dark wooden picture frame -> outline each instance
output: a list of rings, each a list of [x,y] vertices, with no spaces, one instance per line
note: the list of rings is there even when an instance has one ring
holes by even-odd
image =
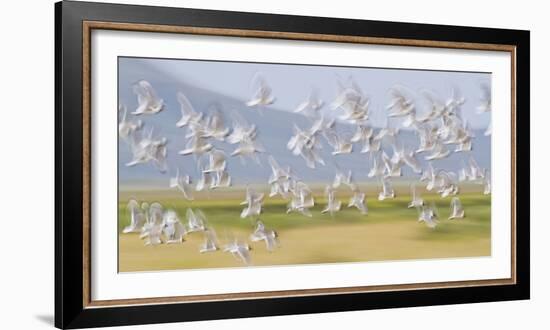
[[[526,31],[310,17],[110,4],[65,1],[55,4],[56,132],[55,265],[55,325],[60,328],[75,328],[278,315],[332,312],[370,309],[528,299],[530,284],[529,248],[530,194],[529,174],[530,38]],[[175,33],[306,40],[467,49],[510,51],[512,60],[512,157],[511,162],[512,210],[511,279],[433,283],[422,285],[408,285],[344,288],[161,298],[95,302],[90,299],[90,276],[91,158],[90,39],[92,29]]]

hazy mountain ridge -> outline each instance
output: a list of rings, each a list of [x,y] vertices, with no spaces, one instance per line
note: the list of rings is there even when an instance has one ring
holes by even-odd
[[[119,86],[119,101],[127,106],[130,111],[136,106],[137,102],[131,88],[132,83],[141,79],[146,79],[153,85],[159,95],[166,103],[166,107],[160,114],[138,117],[144,121],[146,133],[152,126],[156,135],[168,137],[168,162],[171,169],[168,173],[162,174],[151,165],[144,164],[129,168],[124,165],[131,157],[128,146],[123,142],[119,142],[119,182],[123,185],[133,182],[143,182],[148,185],[167,187],[170,173],[174,174],[176,166],[196,179],[198,175],[194,156],[181,156],[176,153],[184,147],[186,142],[184,138],[186,129],[178,128],[174,125],[180,118],[180,108],[175,95],[179,91],[184,93],[198,111],[203,111],[210,105],[216,102],[222,106],[227,126],[232,124],[231,114],[236,113],[258,127],[258,140],[270,154],[274,156],[282,166],[291,166],[302,180],[314,182],[332,180],[336,163],[341,170],[352,170],[356,179],[360,181],[366,180],[371,164],[370,156],[359,153],[361,146],[356,143],[353,154],[334,156],[330,155],[331,147],[323,140],[322,156],[325,160],[327,166],[320,166],[314,170],[307,168],[302,157],[292,155],[286,147],[287,141],[292,135],[293,122],[302,128],[307,128],[311,122],[302,115],[276,109],[276,105],[260,109],[248,108],[239,100],[187,84],[184,77],[171,77],[142,62],[133,64],[125,62],[125,75],[120,75]],[[261,157],[261,165],[256,164],[251,158],[244,163],[238,158],[228,158],[228,168],[236,184],[265,182],[271,172],[264,153]],[[481,167],[490,167],[490,137],[483,136],[483,130],[476,131],[472,154]],[[464,153],[455,153],[446,159],[434,161],[433,167],[456,171],[462,166],[461,160],[466,158]],[[418,138],[413,131],[401,130],[398,140],[408,148],[418,145]],[[224,150],[228,155],[237,146],[218,142],[213,142],[217,147]],[[339,123],[336,130],[350,134],[354,131],[354,126]],[[419,159],[424,166],[428,163],[419,155]],[[412,175],[408,167],[403,174]],[[385,147],[387,151],[391,156],[391,148]]]

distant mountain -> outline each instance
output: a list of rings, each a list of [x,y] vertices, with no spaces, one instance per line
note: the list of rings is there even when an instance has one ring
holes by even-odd
[[[293,122],[303,129],[311,125],[310,120],[301,115],[269,107],[260,110],[246,107],[242,101],[187,84],[184,77],[175,77],[159,71],[145,62],[124,62],[124,67],[120,64],[119,86],[119,101],[128,106],[129,111],[137,106],[137,101],[131,87],[133,83],[141,79],[148,80],[154,87],[159,95],[166,103],[166,108],[157,115],[139,117],[144,121],[146,133],[152,126],[156,135],[168,137],[168,160],[171,171],[163,175],[151,165],[147,164],[130,167],[124,165],[131,157],[128,146],[119,140],[119,181],[122,186],[137,183],[162,187],[167,186],[170,172],[174,174],[176,166],[196,179],[197,175],[195,156],[181,156],[176,153],[186,145],[184,137],[186,128],[176,128],[175,124],[180,118],[180,108],[175,96],[178,91],[183,92],[198,111],[203,111],[216,102],[222,106],[227,125],[231,125],[231,116],[236,113],[258,128],[258,140],[270,154],[274,156],[282,166],[291,166],[302,180],[313,182],[332,180],[336,163],[342,170],[352,170],[356,179],[362,181],[366,180],[371,164],[369,156],[359,153],[361,146],[355,145],[353,154],[334,156],[330,154],[332,148],[323,140],[322,156],[325,160],[327,166],[319,166],[314,170],[307,168],[303,159],[293,155],[285,147],[292,134]],[[238,157],[229,159],[228,168],[236,184],[265,182],[271,172],[265,155],[261,155],[261,166],[248,158],[244,164]],[[477,131],[472,154],[481,167],[490,167],[491,151],[491,138],[483,135],[483,131]],[[445,159],[434,161],[433,167],[456,171],[462,166],[461,160],[466,158],[464,153],[456,153]],[[418,145],[418,139],[413,131],[402,130],[399,135],[399,141],[409,148]],[[337,131],[352,134],[354,126],[338,123]],[[216,147],[225,150],[228,155],[236,146],[223,143],[215,142]],[[413,175],[412,171],[406,169],[404,175]],[[418,156],[424,166],[428,163]]]

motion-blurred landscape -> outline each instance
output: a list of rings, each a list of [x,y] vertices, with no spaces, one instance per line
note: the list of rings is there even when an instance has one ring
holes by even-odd
[[[318,204],[312,211],[316,216],[309,218],[296,213],[286,214],[286,201],[280,198],[268,199],[261,219],[268,228],[278,228],[280,246],[275,252],[268,252],[263,242],[252,243],[251,257],[253,266],[332,263],[463,257],[491,256],[491,220],[490,216],[491,198],[479,193],[479,186],[467,187],[461,199],[467,213],[465,219],[449,220],[449,199],[442,199],[436,194],[422,196],[427,200],[435,202],[442,219],[437,227],[432,229],[418,223],[418,213],[416,209],[407,207],[410,198],[406,187],[397,188],[397,197],[392,200],[378,201],[375,197],[375,186],[367,197],[369,215],[362,215],[354,209],[345,208],[333,217],[320,212],[326,202],[322,197],[317,200]],[[139,234],[121,234],[122,229],[130,223],[126,203],[129,198],[151,201],[162,201],[164,206],[184,215],[187,208],[198,208],[204,211],[210,224],[214,227],[221,244],[228,243],[228,234],[245,240],[254,226],[253,220],[239,218],[244,190],[241,186],[219,195],[201,196],[195,201],[186,201],[173,191],[143,191],[121,192],[119,207],[119,272],[205,268],[244,267],[242,263],[229,254],[221,251],[201,254],[198,250],[204,239],[200,233],[192,233],[186,236],[182,245],[144,246],[143,241],[138,238]],[[350,195],[343,193],[337,197],[346,202]],[[317,195],[322,196],[323,192],[318,190]]]
[[[404,166],[402,176],[393,180],[396,198],[380,201],[377,197],[381,189],[380,179],[367,177],[372,165],[372,155],[359,152],[361,146],[355,146],[351,154],[332,156],[330,145],[323,141],[319,152],[326,164],[312,169],[287,149],[287,142],[293,134],[293,124],[307,130],[313,120],[293,111],[300,100],[306,97],[311,85],[320,88],[320,96],[328,105],[336,95],[336,80],[352,77],[372,99],[369,123],[373,128],[399,127],[399,143],[407,150],[418,146],[418,133],[411,129],[401,129],[400,119],[386,119],[387,90],[396,84],[425,87],[442,95],[448,95],[453,87],[459,89],[465,97],[461,115],[475,138],[471,151],[452,153],[448,156],[431,162],[433,168],[458,173],[472,157],[481,168],[491,169],[491,137],[484,134],[490,122],[490,113],[479,114],[475,111],[480,83],[490,83],[490,74],[365,68],[327,67],[132,58],[121,57],[119,61],[119,101],[131,110],[137,106],[136,96],[132,91],[132,85],[141,80],[147,80],[165,102],[164,110],[157,114],[139,116],[145,127],[166,138],[168,171],[163,173],[149,163],[130,167],[125,165],[132,157],[132,152],[124,141],[119,140],[119,199],[118,224],[120,272],[149,271],[206,268],[241,267],[247,266],[222,248],[236,238],[250,245],[251,266],[258,266],[451,258],[487,256],[491,255],[491,198],[479,183],[467,182],[458,183],[461,204],[465,211],[464,218],[449,220],[451,196],[444,197],[417,181],[421,175]],[[178,190],[169,188],[169,180],[178,171],[189,176],[194,186],[201,174],[195,155],[177,155],[187,144],[185,128],[175,127],[182,114],[176,96],[178,92],[183,92],[197,111],[205,111],[213,104],[219,104],[226,125],[230,126],[233,118],[243,118],[258,129],[257,140],[267,152],[259,154],[258,161],[227,156],[227,170],[233,179],[231,187],[193,192],[194,200],[186,200]],[[166,209],[174,210],[185,225],[187,208],[204,211],[209,226],[215,230],[220,250],[207,253],[199,253],[205,237],[197,232],[186,234],[181,244],[163,244],[146,246],[138,233],[123,233],[123,229],[130,224],[130,213],[127,206],[130,199],[149,203],[158,202]],[[279,196],[269,197],[268,177],[272,174],[267,158],[272,155],[285,169],[288,165],[299,179],[311,187],[315,201],[311,218],[295,212],[287,213],[288,201]],[[369,214],[362,214],[355,208],[346,207],[353,193],[343,187],[335,190],[335,197],[342,202],[341,211],[321,214],[326,205],[325,186],[332,183],[337,170],[351,171],[358,187],[364,194]],[[259,110],[244,106],[249,89],[248,81],[259,70],[272,82],[276,102]],[[414,181],[418,193],[437,214],[437,227],[431,228],[419,223],[420,208],[407,207],[411,200],[410,186]],[[265,194],[261,214],[256,218],[240,218],[247,186]],[[255,242],[248,240],[258,221],[278,233],[279,247],[269,252],[264,241]],[[338,132],[348,136],[355,132],[355,125],[337,120]],[[229,155],[235,146],[212,140],[213,146]],[[428,106],[419,98],[414,100],[420,112],[427,111]],[[333,110],[327,105],[320,110],[324,116],[331,118]],[[417,159],[424,170],[428,167],[428,162],[421,155]],[[392,147],[383,143],[382,149],[391,155]]]

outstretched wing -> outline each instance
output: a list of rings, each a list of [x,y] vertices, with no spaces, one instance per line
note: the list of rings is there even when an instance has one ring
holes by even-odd
[[[178,92],[177,95],[177,99],[180,105],[182,115],[186,115],[187,116],[192,114],[196,112],[195,111],[191,103],[187,97],[182,92]]]

